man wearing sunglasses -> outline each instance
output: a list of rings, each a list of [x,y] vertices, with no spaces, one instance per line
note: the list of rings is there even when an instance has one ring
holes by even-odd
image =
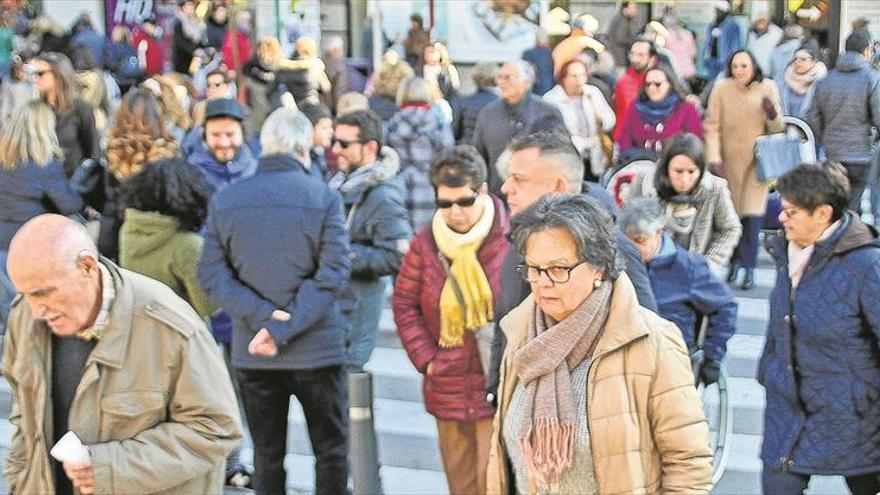
[[[348,325],[346,366],[350,372],[360,371],[369,359],[376,342],[387,276],[396,274],[404,255],[407,251],[412,233],[404,201],[405,194],[402,181],[398,174],[400,165],[398,155],[393,149],[383,146],[383,123],[373,111],[356,111],[337,118],[331,149],[337,157],[340,170],[329,182],[330,187],[339,191],[342,196],[346,212],[346,225],[349,231],[352,263],[351,280],[342,305]]]
[[[615,203],[598,184],[583,181],[584,168],[579,154],[568,136],[559,131],[545,131],[514,139],[509,146],[506,153],[500,161],[506,161],[501,168],[506,177],[501,189],[506,198],[512,216],[526,209],[546,194],[579,193],[590,197],[600,203],[613,216],[617,214]],[[511,310],[518,306],[531,292],[530,286],[517,271],[516,267],[524,261],[516,249],[508,249],[501,271],[503,290],[494,308],[496,325],[492,345],[492,358],[487,379],[487,401],[494,402],[499,378],[498,372],[506,341],[498,323]],[[656,312],[656,304],[646,270],[638,251],[622,232],[616,231],[615,235],[618,243],[618,252],[625,264],[625,270],[635,287],[639,304]]]

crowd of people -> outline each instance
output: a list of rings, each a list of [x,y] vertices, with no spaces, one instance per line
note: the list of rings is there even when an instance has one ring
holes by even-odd
[[[346,63],[344,40],[299,38],[289,54],[274,37],[252,38],[250,13],[226,2],[179,1],[172,50],[165,54],[160,26],[151,17],[132,32],[119,25],[106,40],[84,14],[68,33],[44,17],[32,21],[5,5],[1,25],[26,42],[1,53],[0,122],[0,329],[4,330],[3,375],[12,388],[14,434],[3,473],[10,493],[219,492],[226,485],[284,494],[289,397],[301,403],[315,460],[316,493],[346,493],[349,473],[347,375],[362,372],[373,353],[388,292],[401,345],[422,377],[425,408],[436,418],[439,445],[450,493],[709,493],[713,466],[708,427],[695,386],[716,384],[738,316],[732,284],[752,290],[763,229],[766,249],[778,267],[758,381],[766,388],[762,482],[765,493],[802,494],[812,474],[841,474],[856,495],[880,491],[880,315],[873,305],[880,289],[880,243],[876,229],[861,220],[862,194],[869,187],[875,222],[880,218],[877,130],[880,126],[880,81],[871,34],[862,26],[850,33],[832,69],[826,53],[800,25],[778,26],[762,12],[743,36],[727,1],[717,1],[702,50],[671,8],[646,25],[637,25],[637,3],[625,1],[606,29],[589,13],[573,17],[571,35],[553,44],[539,31],[535,47],[498,63],[477,63],[470,94],[446,47],[415,13],[406,40],[389,48],[368,78]],[[818,163],[803,163],[770,184],[758,174],[754,147],[759,137],[784,131],[784,117],[802,118],[815,134]],[[85,447],[82,456],[51,449],[71,431]],[[625,190],[605,187],[610,175],[639,163]],[[240,458],[244,427],[254,443],[253,467]],[[702,350],[698,370],[688,357]]]

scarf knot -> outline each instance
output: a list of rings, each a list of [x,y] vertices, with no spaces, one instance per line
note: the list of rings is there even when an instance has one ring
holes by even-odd
[[[603,281],[570,316],[556,323],[535,304],[529,322],[529,340],[514,356],[514,368],[525,390],[524,409],[521,422],[516,427],[527,475],[537,483],[540,490],[558,492],[561,473],[572,464],[574,457],[574,429],[577,422],[576,403],[569,373],[585,359],[592,356],[608,317],[613,282]]]

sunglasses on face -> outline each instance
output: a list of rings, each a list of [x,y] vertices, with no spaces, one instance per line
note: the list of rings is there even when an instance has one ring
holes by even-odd
[[[666,81],[646,81],[645,83],[647,87],[652,87],[659,88],[666,84]]]
[[[437,208],[442,209],[446,209],[450,208],[454,205],[464,208],[473,206],[478,198],[478,193],[475,192],[472,196],[461,198],[454,200],[447,200],[437,199],[436,204]]]
[[[346,149],[350,146],[354,144],[359,144],[362,142],[358,141],[348,141],[336,138],[333,138],[332,142],[332,146],[339,145],[341,149]]]

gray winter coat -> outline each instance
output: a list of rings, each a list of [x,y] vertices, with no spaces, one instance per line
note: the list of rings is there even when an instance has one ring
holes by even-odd
[[[846,52],[839,57],[836,67],[826,78],[818,82],[812,103],[807,113],[807,121],[815,133],[818,143],[825,146],[827,159],[847,163],[869,163],[872,159],[872,149],[871,126],[880,128],[880,73],[876,72],[857,52]]]

